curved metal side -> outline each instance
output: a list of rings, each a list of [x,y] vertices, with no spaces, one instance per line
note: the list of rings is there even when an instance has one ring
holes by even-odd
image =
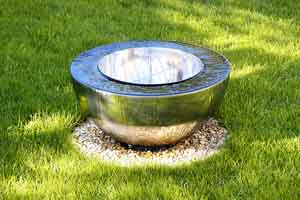
[[[228,79],[204,90],[179,95],[161,96],[128,96],[99,91],[86,87],[74,81],[75,89],[79,99],[81,112],[86,116],[92,116],[97,124],[105,131],[111,134],[118,140],[131,144],[153,145],[168,144],[175,143],[179,140],[187,136],[199,122],[215,112],[223,98],[228,80]]]

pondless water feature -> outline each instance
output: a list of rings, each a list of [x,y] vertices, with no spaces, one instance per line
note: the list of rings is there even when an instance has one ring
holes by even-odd
[[[209,49],[195,46],[172,42],[148,41],[130,41],[101,46],[87,51],[79,55],[71,64],[71,72],[75,90],[79,100],[82,115],[92,117],[101,129],[110,134],[118,140],[129,144],[150,146],[151,145],[173,144],[189,134],[196,126],[200,122],[214,113],[222,101],[228,81],[230,70],[230,66],[227,60],[221,55]]]

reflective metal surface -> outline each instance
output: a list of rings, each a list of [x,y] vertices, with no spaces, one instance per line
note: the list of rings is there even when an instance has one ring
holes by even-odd
[[[203,70],[203,64],[200,59],[193,55],[177,49],[154,47],[145,47],[141,48],[131,48],[114,52],[105,56],[99,60],[98,65],[100,71],[109,78],[119,81],[133,84],[148,85],[168,84],[182,81],[191,78]]]
[[[96,48],[88,51],[78,56],[73,62],[71,66],[71,73],[73,80],[75,90],[79,100],[80,106],[83,116],[89,116],[93,117],[101,128],[112,135],[119,140],[130,144],[155,145],[175,143],[180,139],[188,135],[195,126],[202,120],[213,114],[215,110],[219,107],[224,95],[228,80],[230,71],[229,64],[224,57],[206,48],[197,47],[170,42],[146,41],[133,41],[131,42],[117,43]],[[203,71],[191,78],[178,83],[158,86],[147,86],[126,84],[111,80],[101,73],[98,68],[99,60],[108,55],[115,52],[130,48],[139,48],[142,47],[154,47],[178,49],[187,53],[191,53],[202,61],[204,65]]]

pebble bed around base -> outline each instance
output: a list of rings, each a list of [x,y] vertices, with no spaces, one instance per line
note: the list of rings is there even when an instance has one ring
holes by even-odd
[[[175,165],[187,163],[197,160],[202,160],[217,152],[218,148],[224,143],[228,131],[224,128],[219,126],[217,120],[211,118],[202,122],[188,137],[183,139],[173,146],[163,146],[154,148],[140,147],[127,146],[116,141],[110,135],[106,134],[100,129],[97,126],[92,119],[90,119],[75,128],[74,135],[76,144],[83,153],[96,156],[103,160],[122,166],[127,166],[151,164],[168,165]]]

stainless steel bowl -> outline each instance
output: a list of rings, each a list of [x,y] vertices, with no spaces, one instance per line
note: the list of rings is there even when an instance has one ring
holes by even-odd
[[[224,57],[210,49],[172,42],[148,41],[129,41],[131,42],[116,43],[98,47],[87,51],[78,56],[71,64],[71,73],[75,89],[83,116],[93,117],[99,126],[105,131],[113,135],[117,140],[131,144],[150,145],[172,144],[185,137],[204,119],[213,114],[219,106],[223,98],[230,73],[230,65]]]

